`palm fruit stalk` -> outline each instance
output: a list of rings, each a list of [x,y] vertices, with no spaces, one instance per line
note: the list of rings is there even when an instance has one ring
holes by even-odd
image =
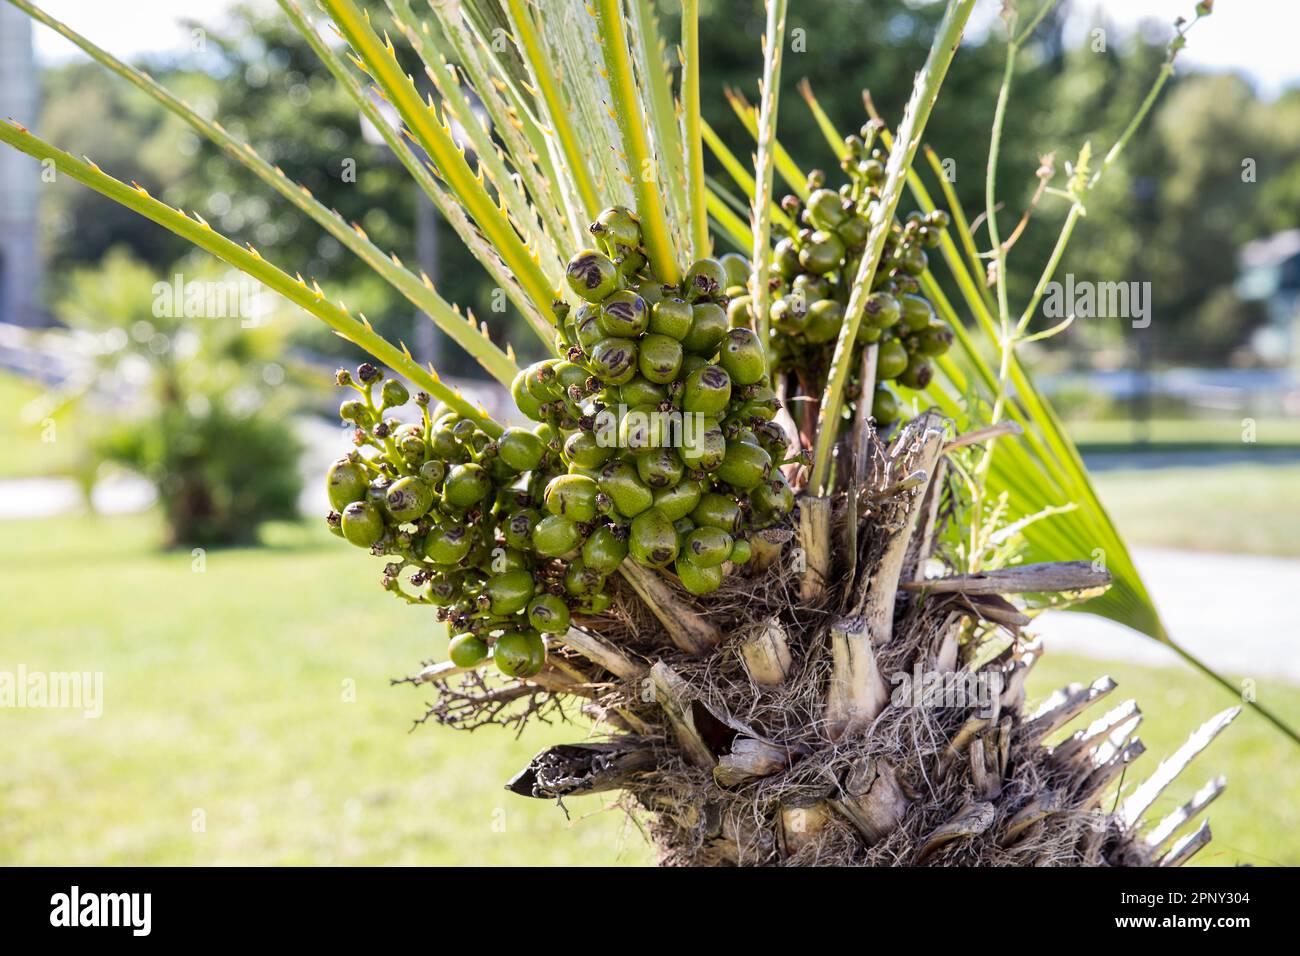
[[[1161,789],[1236,713],[1215,716],[1147,782],[1115,801],[1117,782],[1138,754],[1136,705],[1123,703],[1064,740],[1061,729],[1114,687],[1108,680],[1067,687],[1033,711],[1025,707],[1024,679],[1041,651],[1023,632],[1036,608],[1104,592],[1111,576],[1077,561],[1070,537],[1040,561],[970,568],[949,546],[985,518],[952,478],[999,429],[956,435],[949,419],[931,411],[905,422],[873,380],[921,392],[957,327],[917,281],[948,220],[933,209],[894,220],[902,180],[974,0],[951,0],[915,94],[903,146],[889,152],[877,124],[836,145],[848,183],[832,192],[819,174],[791,184],[797,196],[772,203],[773,167],[788,178],[790,161],[774,140],[785,3],[770,2],[752,226],[770,222],[778,241],[737,243],[759,255],[710,257],[709,214],[724,231],[735,226],[703,190],[699,5],[683,4],[681,80],[674,85],[649,4],[466,0],[417,8],[405,0],[378,5],[321,0],[345,48],[325,42],[296,0],[279,0],[288,17],[552,354],[521,370],[476,321],[222,127],[24,0],[8,0],[54,28],[222,148],[435,320],[513,396],[518,422],[499,422],[308,279],[281,270],[205,222],[50,146],[16,123],[0,124],[0,139],[166,227],[280,292],[376,359],[337,374],[353,445],[328,469],[329,530],[381,561],[380,587],[447,626],[449,655],[408,678],[438,691],[427,718],[454,727],[514,724],[577,708],[596,724],[597,736],[542,752],[508,786],[528,798],[620,790],[626,810],[644,818],[665,862],[691,864],[1183,864],[1209,839],[1206,828],[1170,841],[1223,787],[1217,780],[1166,821],[1144,832],[1142,821]],[[808,448],[844,437],[814,434],[819,392],[860,407],[845,421],[895,423],[891,432],[855,426],[855,480],[808,494]],[[423,64],[439,95],[418,94],[394,43]],[[825,388],[837,371],[861,367],[856,391]],[[979,426],[979,408],[944,407],[966,427]],[[401,117],[393,124],[375,107],[371,84]],[[469,88],[488,120],[470,114]]]

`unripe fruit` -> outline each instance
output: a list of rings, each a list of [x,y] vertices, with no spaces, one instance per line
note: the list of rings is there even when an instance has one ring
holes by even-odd
[[[882,386],[878,386],[874,394],[872,409],[872,416],[878,425],[889,425],[898,419],[900,410],[898,400],[894,393]]]
[[[682,444],[678,451],[685,465],[691,470],[709,472],[717,468],[721,463],[725,455],[727,442],[721,428],[714,419],[691,416],[683,422]]]
[[[332,464],[327,474],[327,485],[328,497],[332,508],[341,512],[349,504],[363,499],[368,485],[367,476],[363,466],[343,457]]]
[[[777,472],[771,480],[760,484],[750,491],[749,502],[755,511],[767,516],[778,516],[790,513],[793,508],[793,492],[782,473]]]
[[[726,312],[722,306],[713,302],[697,302],[692,307],[692,323],[689,331],[682,341],[683,346],[686,351],[708,357],[714,354],[729,328]]]
[[[901,306],[897,298],[888,292],[878,291],[868,296],[864,305],[863,322],[879,328],[888,328],[894,325],[899,321],[901,314]]]
[[[612,457],[615,451],[613,447],[602,446],[595,432],[576,431],[565,441],[564,454],[569,461],[578,466],[586,468],[598,468]]]
[[[733,383],[743,386],[759,383],[766,376],[766,358],[763,347],[757,334],[750,328],[734,328],[728,332],[720,347],[719,364],[728,374]]]
[[[591,350],[590,361],[591,367],[596,377],[607,384],[619,385],[627,382],[636,374],[638,360],[637,343],[631,339],[618,337],[610,337],[601,340]]]
[[[641,376],[637,376],[620,387],[619,392],[619,397],[622,403],[631,408],[644,405],[657,406],[667,399],[668,393],[663,384],[653,382]]]
[[[588,249],[581,251],[571,258],[566,267],[566,279],[570,287],[577,295],[590,302],[601,302],[618,288],[618,275],[616,266],[608,257],[595,250]]]
[[[619,246],[634,249],[640,246],[642,238],[641,228],[637,219],[625,206],[611,206],[601,211],[596,220],[590,227],[590,232],[595,236],[614,246]]]
[[[354,501],[344,508],[341,515],[341,527],[344,537],[350,542],[359,547],[370,548],[382,538],[385,530],[384,520],[378,509],[368,501]]]
[[[835,270],[841,265],[846,251],[844,243],[835,233],[818,230],[812,236],[799,250],[799,263],[806,270],[815,274],[822,275]]]
[[[662,489],[674,486],[681,480],[684,470],[684,466],[676,450],[672,448],[657,448],[637,456],[636,465],[638,475],[645,484],[653,489]]]
[[[721,565],[706,567],[699,566],[689,561],[684,560],[678,562],[675,569],[684,588],[689,592],[696,595],[703,595],[716,591],[721,584],[723,577]]]
[[[605,581],[605,576],[594,568],[590,568],[579,558],[568,565],[564,580],[566,593],[571,596],[581,598],[596,592],[602,589]]]
[[[822,188],[814,191],[809,195],[806,206],[809,220],[816,229],[832,230],[849,219],[839,195],[834,191]]]
[[[690,266],[683,281],[683,289],[688,299],[693,301],[718,295],[729,284],[725,268],[717,259],[704,258],[697,261]]]
[[[804,324],[803,333],[809,343],[822,344],[833,341],[837,338],[843,322],[844,312],[840,303],[833,299],[823,299],[812,303],[808,311],[808,317]]]
[[[498,574],[489,578],[484,587],[484,591],[491,600],[491,614],[503,617],[514,614],[526,607],[535,593],[535,585],[531,572],[524,570],[513,570]]]
[[[584,544],[582,550],[582,559],[588,567],[602,574],[611,574],[619,567],[629,551],[626,539],[617,533],[609,525],[603,525],[595,529]]]
[[[929,302],[921,296],[906,294],[901,297],[902,315],[902,322],[909,329],[916,331],[924,329],[934,320],[934,312]]]
[[[632,521],[629,538],[629,551],[634,560],[647,567],[658,568],[666,566],[676,558],[678,551],[678,538],[672,522],[660,511],[652,507],[638,515]]]
[[[771,470],[772,462],[767,452],[758,445],[742,441],[730,441],[722,462],[714,472],[715,477],[743,491],[753,488],[765,479]]]
[[[726,308],[728,323],[732,328],[745,327],[749,326],[753,319],[751,307],[753,299],[747,294],[740,294],[730,299]]]
[[[597,515],[596,497],[600,489],[595,481],[585,476],[574,474],[562,474],[552,479],[545,488],[544,499],[547,510],[553,515],[562,515],[576,522],[585,522],[593,520]]]
[[[489,649],[486,643],[472,633],[462,633],[452,638],[449,644],[448,651],[451,662],[458,667],[473,668],[486,659],[489,653]]]
[[[527,610],[528,619],[533,628],[543,633],[563,633],[567,631],[570,623],[570,612],[564,600],[554,595],[546,594],[533,599]]]
[[[748,258],[738,253],[730,252],[721,256],[718,260],[723,267],[726,278],[725,287],[740,286],[747,286],[750,275],[750,263]]]
[[[734,564],[741,565],[748,562],[752,556],[752,546],[748,540],[743,538],[734,539],[733,547],[728,559]]]
[[[733,539],[728,532],[712,526],[697,527],[686,538],[681,557],[686,561],[699,567],[711,567],[722,564],[730,555],[733,545]]]
[[[682,344],[676,339],[662,334],[649,334],[642,339],[639,345],[638,367],[642,376],[651,383],[666,384],[675,379],[681,367],[684,354]]]
[[[653,494],[650,488],[640,479],[634,466],[626,461],[620,459],[609,463],[601,470],[598,482],[599,490],[609,496],[617,512],[630,518],[636,516],[645,511],[653,505]]]
[[[544,665],[546,656],[545,645],[540,634],[529,632],[508,632],[497,638],[493,650],[493,660],[499,671],[507,676],[526,677],[538,673]]]
[[[446,566],[457,565],[468,555],[474,543],[474,537],[471,531],[463,525],[445,525],[433,529],[425,536],[424,549],[426,557],[435,564]]]
[[[478,464],[472,462],[456,465],[450,470],[444,483],[443,495],[446,502],[456,508],[466,509],[481,501],[492,488],[492,481],[484,469]]]
[[[393,520],[399,523],[414,522],[428,512],[433,502],[434,496],[432,488],[419,477],[403,477],[389,486],[386,497],[387,509]]]
[[[542,421],[541,407],[542,403],[532,395],[527,386],[527,370],[521,370],[512,381],[511,394],[515,404],[526,417],[535,421]]]
[[[576,522],[567,516],[549,515],[537,522],[533,529],[531,539],[532,549],[542,557],[560,557],[574,550],[582,542],[582,536]]]
[[[683,480],[670,487],[664,487],[654,491],[654,506],[661,511],[671,520],[675,522],[691,513],[699,503],[702,493],[700,483],[692,480]]]
[[[527,550],[532,548],[532,530],[540,517],[537,511],[530,509],[522,509],[511,514],[503,529],[503,533],[508,546],[520,550]]]
[[[877,379],[882,380],[893,379],[904,372],[908,363],[908,354],[902,343],[896,339],[890,339],[880,345],[877,357]]]
[[[650,316],[648,307],[640,295],[632,292],[624,291],[614,293],[603,301],[597,319],[599,326],[606,336],[630,338],[634,338],[647,329]]]
[[[732,498],[713,492],[703,494],[699,504],[690,515],[697,526],[710,526],[732,533],[740,529],[742,514],[738,504]]]
[[[543,441],[531,431],[517,427],[511,427],[506,429],[497,440],[498,453],[501,460],[511,468],[519,472],[530,471],[538,466],[546,450]]]
[[[694,317],[691,305],[681,298],[667,298],[653,304],[649,324],[649,331],[658,334],[665,335],[680,341],[686,338],[691,329]]]
[[[714,365],[708,365],[691,373],[685,380],[685,387],[682,394],[682,407],[687,412],[706,415],[717,415],[727,407],[731,397],[731,378],[722,367]]]

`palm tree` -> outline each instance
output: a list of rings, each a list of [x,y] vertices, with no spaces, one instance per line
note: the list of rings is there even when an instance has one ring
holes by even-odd
[[[568,627],[546,637],[545,662],[515,640],[521,658],[497,676],[485,667],[490,639],[502,664],[495,591],[449,616],[466,627],[460,659],[429,665],[409,680],[438,690],[428,717],[455,726],[527,721],[573,701],[598,722],[604,738],[543,751],[509,785],[532,798],[620,790],[671,863],[1181,864],[1208,841],[1208,827],[1168,843],[1223,787],[1216,780],[1171,817],[1144,831],[1143,814],[1175,775],[1237,714],[1235,707],[1212,718],[1120,804],[1108,798],[1140,750],[1137,706],[1123,703],[1061,742],[1053,735],[1114,688],[1108,679],[1064,688],[1033,712],[1024,708],[1024,680],[1040,649],[1021,633],[1035,607],[1071,600],[1171,644],[1117,532],[1100,506],[1074,446],[1015,354],[1042,292],[1093,188],[1166,82],[1184,27],[1133,126],[1099,164],[1084,146],[1061,193],[1072,203],[1060,244],[1021,320],[1013,319],[1002,274],[1015,234],[999,236],[994,175],[988,185],[991,282],[969,225],[939,176],[947,216],[937,214],[917,159],[930,113],[975,1],[950,0],[896,136],[876,117],[858,138],[841,138],[805,90],[835,158],[868,186],[848,193],[863,227],[832,265],[839,312],[824,347],[783,366],[778,299],[790,292],[777,233],[805,243],[795,217],[810,214],[822,177],[797,170],[776,139],[786,0],[768,0],[760,104],[734,103],[757,140],[753,170],[730,156],[702,122],[698,2],[683,0],[679,57],[667,57],[651,0],[473,0],[364,6],[356,0],[320,0],[343,47],[326,40],[295,0],[279,0],[284,12],[556,359],[524,370],[428,281],[382,250],[220,126],[24,0],[10,0],[173,111],[356,255],[447,332],[540,422],[533,475],[558,461],[576,486],[593,478],[561,447],[588,429],[549,385],[561,360],[590,364],[596,353],[571,337],[573,273],[601,284],[608,259],[582,251],[596,238],[616,260],[609,282],[652,280],[664,296],[715,270],[714,239],[729,240],[747,253],[737,299],[765,364],[742,397],[766,408],[727,424],[727,454],[774,415],[788,459],[761,454],[762,481],[797,494],[792,505],[757,506],[738,478],[698,477],[736,507],[717,572],[678,562],[675,576],[637,552],[581,601],[563,602],[575,542],[519,561],[555,589]],[[476,455],[496,456],[508,437],[499,424],[306,278],[290,275],[191,216],[10,124],[0,126],[0,138],[172,230],[290,299],[426,394],[423,439],[452,421]],[[898,396],[919,413],[892,426],[874,400],[887,360],[869,332],[882,283],[929,303],[939,343],[936,374],[898,374]],[[350,538],[392,557],[384,586],[414,603],[439,603],[417,588],[477,572],[460,553],[441,566],[411,556],[411,541],[433,532],[429,522],[349,529],[347,513],[331,520]],[[404,480],[417,476],[375,426],[374,405],[357,407],[358,439],[382,456],[350,465]],[[1055,3],[1048,0],[1023,24],[1013,15],[989,168],[993,171],[1018,49]],[[923,260],[903,278],[897,254],[923,230],[963,297],[951,303]],[[423,99],[401,67],[395,40],[420,61],[439,98]],[[706,143],[746,196],[738,199],[703,175]],[[375,369],[339,377],[370,397]],[[899,203],[909,189],[922,218],[899,220]],[[792,203],[772,201],[777,174],[795,191]],[[668,530],[674,555],[694,524]],[[593,387],[576,382],[568,394],[587,401]],[[470,524],[484,519],[478,506],[456,514]],[[414,565],[414,594],[398,578]],[[1105,563],[1077,561],[1101,547]]]

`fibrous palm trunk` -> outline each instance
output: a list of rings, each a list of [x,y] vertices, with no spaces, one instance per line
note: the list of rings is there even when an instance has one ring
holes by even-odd
[[[423,676],[441,682],[444,696],[434,715],[451,724],[505,699],[574,695],[617,734],[543,750],[508,786],[518,794],[544,799],[621,789],[627,808],[644,816],[667,864],[1032,865],[1181,865],[1209,841],[1208,824],[1172,844],[1172,837],[1223,789],[1222,780],[1213,781],[1180,809],[1148,830],[1142,816],[1183,767],[1238,713],[1236,707],[1215,716],[1122,802],[1114,797],[1120,777],[1144,749],[1134,732],[1142,717],[1133,700],[1112,707],[1062,742],[1057,732],[1109,695],[1116,685],[1108,678],[1062,688],[1032,712],[1025,709],[1025,679],[1041,650],[1019,630],[1029,620],[1004,594],[1085,591],[1105,586],[1108,576],[1085,563],[1020,566],[983,574],[921,579],[934,535],[944,446],[939,420],[924,415],[901,430],[888,447],[876,446],[862,481],[832,500],[803,497],[798,534],[767,531],[748,576],[736,575],[702,607],[666,578],[633,571],[612,613],[571,630],[545,670],[531,681],[490,688],[477,675],[470,688],[453,687],[439,667]]]

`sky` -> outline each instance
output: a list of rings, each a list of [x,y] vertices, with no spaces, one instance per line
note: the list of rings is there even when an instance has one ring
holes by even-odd
[[[1218,0],[1214,14],[1194,30],[1183,55],[1187,64],[1210,70],[1236,70],[1246,72],[1266,95],[1274,95],[1288,85],[1300,85],[1300,59],[1294,46],[1300,34],[1300,0]],[[233,4],[227,0],[37,0],[49,12],[118,56],[186,49],[190,37],[179,25],[179,18],[216,19]],[[1130,29],[1147,18],[1165,26],[1181,15],[1189,17],[1196,0],[1068,0],[1071,5],[1070,35],[1084,39],[1100,14],[1123,28]],[[47,29],[37,26],[36,41],[38,55],[46,62],[62,60],[77,53],[70,43]],[[980,0],[986,14],[996,10],[998,0]],[[1021,0],[1028,10],[1034,8],[1033,0]]]

